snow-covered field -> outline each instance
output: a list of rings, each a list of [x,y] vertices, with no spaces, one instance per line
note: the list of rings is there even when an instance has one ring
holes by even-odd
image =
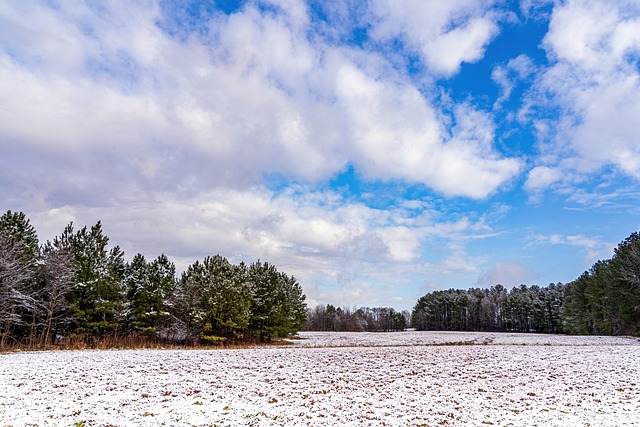
[[[511,334],[409,332],[401,333],[355,334],[304,333],[292,346],[241,350],[148,350],[28,352],[0,355],[0,426],[54,425],[139,426],[279,425],[322,426],[348,425],[395,426],[424,425],[605,426],[640,425],[640,340],[633,338],[573,337]]]
[[[298,335],[304,340],[291,340],[295,345],[310,347],[370,347],[431,345],[473,345],[477,344],[512,345],[555,345],[582,346],[605,345],[640,345],[640,338],[630,337],[584,336],[576,336],[537,334],[507,333],[484,333],[437,331],[426,332],[409,330],[401,333],[360,332],[345,332],[341,333],[327,332],[302,332]]]

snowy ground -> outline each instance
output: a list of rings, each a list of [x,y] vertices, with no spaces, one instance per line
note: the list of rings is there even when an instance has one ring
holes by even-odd
[[[449,345],[453,344],[462,345],[484,344],[505,345],[555,345],[582,346],[605,345],[640,345],[640,338],[630,337],[580,336],[510,333],[480,333],[440,331],[425,332],[409,330],[401,333],[355,332],[336,333],[332,332],[302,332],[298,335],[304,340],[291,340],[295,345],[310,347],[372,347],[430,345]]]
[[[357,334],[305,333],[293,346],[240,350],[157,350],[29,352],[0,355],[0,426],[54,425],[139,426],[279,425],[320,426],[350,425],[393,426],[424,425],[605,426],[640,425],[640,340],[631,338],[573,337],[507,334],[405,332],[401,333]]]

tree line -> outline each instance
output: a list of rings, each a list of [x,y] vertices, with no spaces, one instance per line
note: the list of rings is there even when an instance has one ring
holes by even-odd
[[[362,332],[366,331],[371,332],[375,332],[404,331],[408,326],[410,319],[410,313],[406,311],[399,312],[387,307],[374,307],[376,308],[363,307],[356,309],[352,309],[347,307],[341,308],[328,304],[326,305],[319,305],[314,308],[307,311],[307,318],[303,329],[309,331]]]
[[[575,280],[565,285],[558,283],[544,287],[522,285],[508,290],[499,284],[488,288],[471,288],[467,290],[440,290],[429,293],[418,299],[411,316],[411,325],[420,330],[495,331],[613,335],[640,335],[640,234],[635,232],[618,245],[612,258],[599,261]]]
[[[218,344],[245,341],[266,341],[296,333],[306,321],[306,298],[298,281],[265,262],[233,264],[220,255],[206,257],[203,261],[195,261],[178,278],[175,265],[163,254],[150,261],[138,253],[127,263],[119,246],[108,247],[109,239],[103,232],[101,223],[75,230],[72,222],[52,241],[39,245],[36,231],[24,213],[8,211],[0,217],[0,347],[22,344],[43,347],[62,340],[92,343],[110,337],[134,336],[183,343]]]
[[[565,288],[562,284],[551,284],[546,287],[520,285],[508,290],[499,284],[486,289],[474,288],[467,290],[444,290],[431,292],[418,300],[412,312],[412,325],[419,330],[482,331],[558,333],[563,332],[561,319]]]

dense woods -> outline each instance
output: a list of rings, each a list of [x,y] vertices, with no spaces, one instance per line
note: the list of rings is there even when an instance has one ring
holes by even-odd
[[[508,291],[499,284],[486,289],[472,288],[468,290],[448,290],[431,292],[418,300],[412,312],[412,326],[422,330],[498,331],[611,335],[640,335],[640,236],[637,232],[632,234],[616,248],[613,258],[597,262],[577,279],[565,285],[558,283],[545,287],[520,285]]]
[[[407,311],[398,312],[391,308],[376,307],[372,308],[364,307],[356,309],[335,307],[329,303],[327,306],[319,305],[307,311],[307,320],[304,327],[305,330],[314,331],[339,331],[364,332],[362,331],[375,332],[402,331],[406,329],[410,320],[410,313]]]
[[[412,324],[419,330],[487,331],[498,331],[559,333],[563,331],[562,324],[562,311],[565,294],[565,286],[558,284],[552,284],[547,287],[521,285],[508,291],[500,284],[487,289],[473,288],[466,290],[446,290],[432,292],[420,298],[416,304],[412,313]]]
[[[243,341],[267,341],[297,332],[303,326],[306,311],[305,296],[298,281],[265,262],[235,265],[218,255],[193,263],[178,279],[175,266],[164,254],[149,262],[141,253],[126,263],[123,251],[117,246],[109,247],[100,222],[76,231],[71,223],[53,240],[40,245],[34,228],[24,214],[9,211],[0,217],[0,348],[23,343],[32,347],[43,347],[59,341],[76,341],[89,344],[108,338],[136,337],[149,340],[185,343],[216,344]]]

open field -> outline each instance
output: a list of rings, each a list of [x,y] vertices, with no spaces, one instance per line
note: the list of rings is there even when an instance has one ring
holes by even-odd
[[[640,340],[633,338],[579,337],[509,334],[407,332],[367,334],[304,333],[292,346],[238,350],[145,350],[28,352],[0,355],[0,426],[51,425],[123,426],[146,425],[188,426],[227,425],[362,425],[381,426],[429,425],[600,426],[639,425],[640,419]]]

